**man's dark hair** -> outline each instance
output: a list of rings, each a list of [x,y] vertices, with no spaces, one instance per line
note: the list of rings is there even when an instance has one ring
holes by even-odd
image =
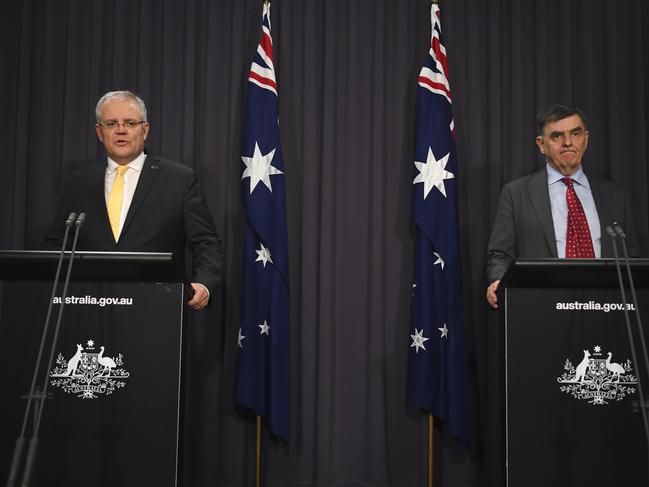
[[[568,106],[559,104],[555,104],[542,109],[538,113],[536,118],[537,124],[537,134],[542,136],[544,127],[549,123],[555,122],[564,119],[573,115],[578,115],[582,120],[586,129],[587,127],[587,121],[583,112],[575,106]]]

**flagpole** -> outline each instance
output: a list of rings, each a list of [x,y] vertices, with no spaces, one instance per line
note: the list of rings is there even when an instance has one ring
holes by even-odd
[[[433,471],[434,463],[433,459],[434,447],[433,441],[434,421],[434,416],[430,411],[428,414],[428,487],[433,487],[433,479],[434,469]],[[431,4],[435,5],[439,4],[439,0],[431,0]]]
[[[428,415],[428,487],[433,487],[433,438],[434,422],[434,418],[433,414],[429,412]]]
[[[261,487],[260,471],[261,461],[261,434],[262,422],[261,415],[258,414],[256,417],[256,445],[255,468],[255,483],[256,487]]]
[[[433,450],[434,446],[433,442],[434,420],[434,416],[429,411],[428,416],[428,487],[433,487]],[[437,0],[433,0],[431,2],[434,6],[440,2]]]
[[[428,487],[433,487],[434,469],[434,462],[433,458],[434,450],[433,436],[434,428],[434,416],[430,411],[428,414]],[[439,0],[431,0],[431,4],[435,5],[439,4]]]

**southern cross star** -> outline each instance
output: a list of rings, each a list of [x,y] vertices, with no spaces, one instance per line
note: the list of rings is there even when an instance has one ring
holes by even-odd
[[[264,323],[260,325],[258,325],[260,328],[261,329],[260,334],[264,334],[269,335],[269,332],[270,326],[268,325],[266,320],[264,320]]]
[[[441,333],[441,338],[448,338],[448,329],[446,323],[444,323],[444,325],[442,328],[438,328],[438,329]]]
[[[440,264],[442,271],[444,268],[445,262],[437,252],[433,252],[433,254],[437,259],[434,263],[434,265]]]
[[[263,267],[265,267],[267,262],[273,263],[269,249],[265,247],[261,242],[260,244],[261,248],[259,250],[255,250],[258,256],[255,262],[257,262],[261,261],[263,265]]]
[[[417,354],[420,348],[424,350],[426,350],[424,343],[426,341],[430,339],[423,336],[423,329],[418,331],[416,327],[415,329],[415,333],[413,336],[411,333],[411,337],[413,341],[410,348],[414,347],[416,348],[416,352]]]

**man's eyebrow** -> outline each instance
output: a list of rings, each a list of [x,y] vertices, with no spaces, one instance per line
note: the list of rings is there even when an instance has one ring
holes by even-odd
[[[565,133],[572,133],[580,131],[584,131],[584,129],[582,126],[578,126],[563,132],[559,131],[553,131],[548,135],[552,137],[553,137],[561,135]]]

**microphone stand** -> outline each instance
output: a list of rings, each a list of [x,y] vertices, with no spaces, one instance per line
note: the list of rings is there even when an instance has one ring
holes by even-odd
[[[613,245],[614,254],[619,284],[623,302],[623,306],[627,331],[633,362],[639,364],[636,354],[635,342],[633,336],[629,315],[625,289],[621,269],[616,239],[618,236],[611,227],[606,227],[606,232],[609,236]],[[648,445],[649,446],[649,425],[645,403],[641,376],[639,368],[637,375],[638,385],[638,391],[640,398],[640,405],[643,421],[645,437]],[[647,454],[649,459],[649,449],[648,447]],[[628,264],[628,255],[627,257],[627,266]],[[649,460],[647,466],[649,467]]]
[[[620,227],[616,225],[614,229],[616,233],[620,238],[622,242],[622,247],[624,252],[625,264],[629,283],[636,322],[641,343],[641,349],[643,353],[644,363],[648,378],[649,376],[649,358],[647,350],[638,301],[637,300],[635,287],[633,279],[626,241],[626,235]]]
[[[62,292],[60,305],[51,345],[49,358],[45,372],[42,389],[42,397],[46,397],[49,380],[49,370],[51,369],[55,352],[60,329],[61,321],[71,275],[80,230],[86,218],[86,213],[80,213],[75,222],[75,231]],[[40,407],[36,414],[36,419],[34,429],[30,441],[21,484],[21,487],[29,487],[37,452],[39,440],[39,432],[46,401],[42,401]]]
[[[25,408],[21,430],[16,442],[8,476],[7,487],[14,487],[23,450],[24,449],[26,428],[33,399],[36,399],[36,383],[41,362],[45,343],[48,331],[56,290],[60,276],[63,259],[71,225],[77,220],[77,214],[72,211],[65,222],[65,231],[59,256],[48,307],[44,324],[37,358],[33,374],[29,393],[27,397],[27,404]],[[39,394],[38,396],[43,402],[45,399],[45,394]]]

